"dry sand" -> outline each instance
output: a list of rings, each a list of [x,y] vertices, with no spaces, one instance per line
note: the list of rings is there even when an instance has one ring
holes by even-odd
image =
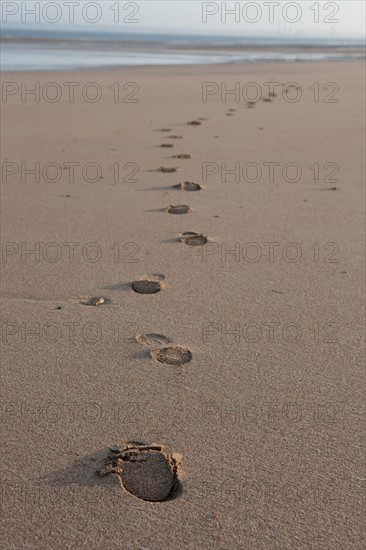
[[[64,165],[61,179],[54,183],[20,172],[2,180],[3,294],[2,386],[4,451],[2,461],[3,548],[11,549],[278,549],[360,549],[363,545],[361,501],[365,478],[362,447],[363,410],[363,218],[364,142],[363,65],[359,63],[298,64],[124,69],[88,72],[3,75],[3,81],[28,84],[56,82],[65,91],[64,82],[98,83],[103,93],[101,100],[90,104],[75,88],[75,103],[69,103],[66,93],[55,103],[14,96],[2,104],[3,124],[2,162],[21,164],[78,163],[73,184]],[[118,475],[96,476],[110,451],[132,442],[161,445],[176,462],[181,491],[165,502],[147,502],[124,490]],[[262,83],[270,81],[299,83],[304,95],[294,104],[279,96],[250,108],[230,96],[222,103],[219,94],[202,103],[201,82]],[[264,170],[259,182],[222,180],[219,172],[203,181],[202,162],[257,164]],[[123,95],[126,82],[138,83],[137,103],[114,103],[110,86],[118,81]],[[321,90],[327,82],[339,85],[338,103],[315,102],[310,86],[319,81],[321,100],[334,89]],[[93,183],[84,179],[80,167],[91,161],[100,164],[103,178]],[[304,173],[298,183],[287,181],[280,175],[284,164],[297,163]],[[179,241],[183,232],[195,232],[210,239],[206,246],[188,246]],[[195,193],[172,187],[184,181],[198,182],[203,188]],[[270,182],[265,162],[281,163],[274,182]],[[132,290],[132,281],[150,281],[137,287],[155,291],[147,296]],[[189,205],[187,214],[170,215],[167,207]],[[338,183],[323,181],[339,165]],[[320,181],[315,183],[311,165],[320,164]],[[120,180],[115,183],[111,165],[120,164]],[[40,249],[39,257],[24,254],[24,247]],[[177,173],[161,173],[160,167],[179,167]],[[239,245],[242,256],[224,255]],[[156,351],[172,345],[183,346],[172,351]],[[99,296],[106,302],[85,306]],[[189,159],[170,158],[180,154],[191,154]],[[186,124],[203,117],[202,125]],[[275,243],[270,259],[268,242]],[[156,361],[163,356],[173,363]],[[174,148],[158,147],[169,142]]]

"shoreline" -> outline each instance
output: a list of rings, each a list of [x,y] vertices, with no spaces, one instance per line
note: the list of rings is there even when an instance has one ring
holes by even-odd
[[[118,42],[36,39],[16,40],[3,40],[2,66],[9,65],[2,72],[18,72],[26,70],[25,64],[31,67],[28,71],[51,71],[56,64],[56,70],[70,70],[107,69],[125,67],[172,66],[211,65],[232,64],[243,65],[268,62],[273,63],[324,62],[361,61],[365,60],[365,48],[349,46],[330,47],[326,46],[257,45],[244,45],[184,44],[149,42],[136,42],[132,41]],[[71,55],[76,59],[70,60]]]
[[[241,68],[251,69],[248,73],[256,73],[260,74],[268,72],[276,68],[283,72],[287,69],[291,70],[292,67],[301,67],[306,69],[306,75],[312,67],[316,68],[330,66],[340,66],[341,68],[354,65],[364,66],[363,59],[332,61],[328,60],[311,61],[307,60],[294,62],[274,61],[253,62],[240,64],[241,63],[224,63],[200,64],[166,65],[129,65],[106,67],[88,67],[80,69],[35,70],[28,70],[0,71],[0,75],[4,76],[13,74],[33,76],[37,75],[42,76],[48,74],[65,76],[65,73],[72,75],[91,73],[100,73],[104,75],[108,72],[112,74],[131,71],[142,72],[159,71],[163,74],[165,70],[169,72],[184,70],[191,71],[194,73],[203,71],[221,74],[222,73],[226,74]]]
[[[183,63],[179,64],[159,63],[154,64],[150,63],[135,65],[134,64],[87,67],[75,67],[73,70],[68,67],[63,69],[59,68],[57,70],[49,69],[38,69],[40,68],[26,70],[22,69],[12,69],[0,70],[0,75],[15,74],[32,74],[37,73],[41,74],[50,73],[56,74],[61,73],[75,73],[79,72],[83,73],[89,71],[114,71],[126,69],[133,69],[162,68],[175,67],[173,68],[214,67],[218,67],[227,65],[232,66],[253,66],[257,65],[268,64],[268,59],[259,60],[235,63],[231,61],[220,62],[207,64],[208,63]],[[298,59],[294,61],[274,60],[269,62],[271,65],[284,64],[289,65],[311,63],[360,63],[364,58],[336,59],[328,59],[311,60],[307,59],[302,60]]]

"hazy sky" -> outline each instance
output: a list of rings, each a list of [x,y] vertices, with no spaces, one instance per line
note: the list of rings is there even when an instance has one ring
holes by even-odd
[[[97,30],[108,27],[115,31],[141,32],[145,31],[210,34],[222,34],[242,37],[259,35],[298,36],[350,37],[359,38],[363,36],[365,31],[365,0],[344,0],[335,2],[307,0],[291,2],[285,0],[230,1],[203,2],[199,0],[150,0],[131,2],[116,0],[99,0],[95,2],[87,0],[71,0],[13,1],[1,0],[2,27],[22,24],[35,26],[35,16],[26,11],[36,9],[38,16],[37,24],[55,28],[67,25],[71,29],[83,24],[84,28]],[[70,16],[73,10],[74,16]]]

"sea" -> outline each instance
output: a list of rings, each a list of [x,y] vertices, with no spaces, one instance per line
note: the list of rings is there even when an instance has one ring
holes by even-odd
[[[108,30],[97,32],[80,29],[71,31],[66,28],[54,30],[21,28],[3,29],[1,38],[0,65],[1,71],[40,71],[106,68],[125,66],[174,65],[191,65],[233,63],[239,64],[265,62],[340,61],[352,61],[365,59],[365,43],[361,40],[331,40],[308,38],[280,37],[205,36],[182,34],[126,33],[122,35]]]

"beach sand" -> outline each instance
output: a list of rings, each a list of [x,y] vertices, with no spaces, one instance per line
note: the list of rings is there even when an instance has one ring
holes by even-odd
[[[250,549],[362,549],[362,494],[365,481],[361,436],[364,425],[363,314],[364,290],[363,249],[364,148],[363,63],[353,62],[135,68],[67,73],[3,73],[2,82],[40,86],[40,102],[17,93],[3,101],[2,180],[2,429],[5,442],[2,463],[3,548],[11,549]],[[111,447],[121,448],[132,442],[160,445],[175,468],[181,490],[162,502],[144,501],[125,489],[118,474],[98,476]],[[266,82],[297,83],[303,94],[297,103],[284,99],[279,86],[272,101],[259,101],[250,109],[242,97],[212,95],[202,102],[202,82],[226,83],[227,89],[255,81],[266,92]],[[179,241],[183,232],[194,232],[208,238],[207,245],[189,246]],[[94,104],[83,97],[82,90],[92,98],[96,88],[82,86],[94,81],[103,96]],[[146,279],[156,283],[134,286],[155,291],[152,295],[135,292],[130,283]],[[200,191],[185,191],[173,187],[184,181],[200,183]],[[63,89],[60,100],[51,104],[52,92],[51,81]],[[170,206],[188,205],[188,213],[176,215],[165,211]],[[73,104],[66,93],[65,82],[77,82]],[[40,181],[25,171],[40,163]],[[95,306],[85,304],[100,296],[106,301]],[[238,181],[223,167],[240,170]],[[137,338],[154,332],[167,338]],[[269,163],[276,163],[274,177],[269,178]],[[161,167],[179,168],[178,172],[162,173]],[[69,163],[77,163],[73,182]],[[118,82],[122,98],[114,102]],[[185,348],[163,351],[159,349],[176,345]],[[137,102],[122,102],[128,93]],[[320,101],[313,100],[319,82]],[[254,182],[259,165],[263,175]],[[192,158],[171,158],[182,153]]]

